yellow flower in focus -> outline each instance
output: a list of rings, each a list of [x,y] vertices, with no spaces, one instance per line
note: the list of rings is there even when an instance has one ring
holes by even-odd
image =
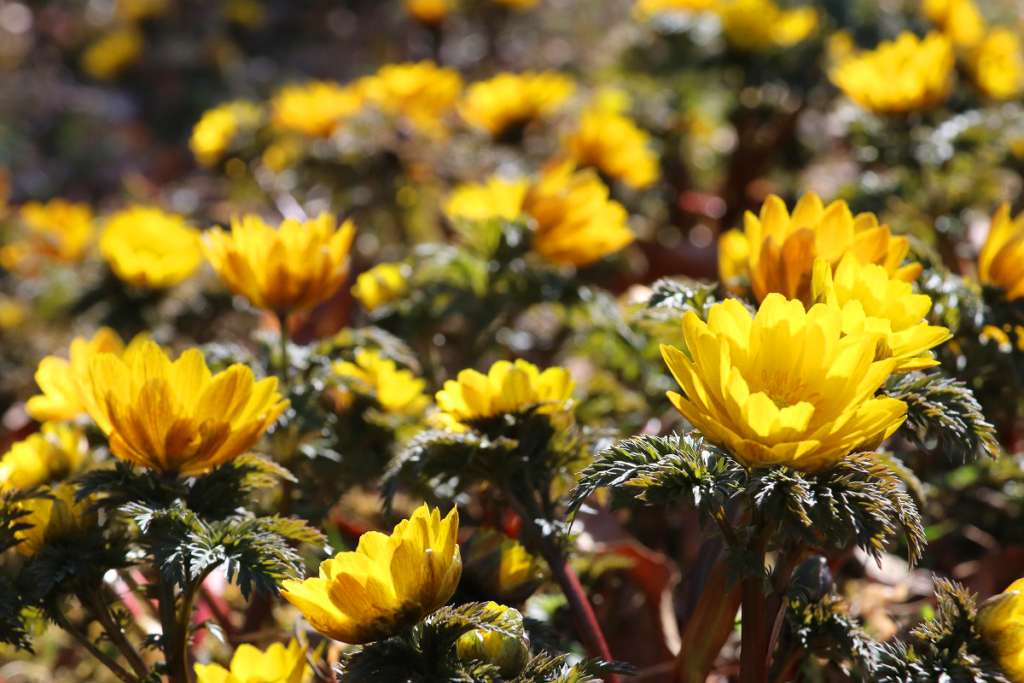
[[[22,540],[16,548],[19,553],[28,556],[33,556],[46,545],[78,535],[95,527],[98,519],[96,513],[88,511],[94,500],[87,498],[78,503],[75,502],[77,487],[69,483],[64,483],[46,492],[53,498],[34,498],[16,504],[29,513],[18,519],[18,523],[31,524],[30,528],[17,531],[15,536]]]
[[[461,635],[456,644],[456,651],[459,659],[480,661],[498,667],[500,675],[510,679],[515,677],[523,670],[530,658],[529,642],[525,634],[520,638],[497,631],[475,630]],[[522,616],[517,610],[491,601],[484,606],[487,612],[505,615],[507,625],[523,632]]]
[[[483,183],[465,183],[455,187],[445,202],[443,209],[445,214],[451,221],[464,220],[474,220],[479,221],[497,218],[513,220],[522,215],[524,202],[530,183],[526,178],[511,180],[507,180],[498,176],[494,176]]]
[[[550,115],[564,105],[576,88],[571,77],[551,71],[541,72],[525,72],[521,74],[502,73],[488,80],[475,83],[468,88],[465,96],[458,106],[460,115],[470,125],[487,132],[496,138],[521,128],[533,120]]]
[[[311,137],[329,137],[343,121],[359,112],[366,103],[360,89],[350,86],[343,86],[335,82],[327,81],[313,81],[305,84],[288,85],[281,88],[271,101],[271,119],[274,126],[283,131],[295,132]]]
[[[475,533],[467,542],[463,552],[464,568],[464,579],[472,578],[479,591],[506,603],[521,603],[531,596],[541,584],[544,573],[544,566],[538,559],[529,554],[522,545],[498,531],[490,529]]]
[[[535,8],[539,4],[539,0],[493,0],[495,3],[516,11],[527,11]]]
[[[987,641],[997,662],[1005,675],[1014,683],[1024,683],[1024,578],[1014,582],[1002,593],[987,600],[979,606],[975,623],[976,629],[983,639]]]
[[[453,110],[457,101],[462,94],[463,82],[459,73],[453,69],[438,66],[430,61],[385,65],[374,75],[361,79],[357,85],[369,104],[376,107],[387,116],[405,120],[425,134],[439,135],[444,132],[444,120]]]
[[[618,112],[601,109],[593,109],[583,114],[577,131],[565,141],[568,156],[581,166],[593,166],[609,177],[617,179],[634,189],[644,189],[656,182],[660,173],[658,154],[652,149],[650,135],[638,127],[632,119]]]
[[[257,216],[248,215],[239,220],[233,220],[230,233],[217,228],[207,231],[203,244],[203,251],[225,285],[235,294],[246,297],[256,307],[282,315],[311,308],[329,299],[347,279],[349,265],[349,253],[355,229],[349,220],[337,229],[334,215],[325,213],[304,223],[291,219],[284,220],[278,229],[274,229]]]
[[[922,0],[922,11],[925,16],[936,25],[955,46],[965,48],[974,48],[983,38],[986,31],[985,21],[973,0]]]
[[[356,278],[356,282],[352,289],[353,295],[367,311],[372,311],[408,293],[409,285],[406,272],[408,268],[400,263],[381,263],[362,273]]]
[[[760,51],[776,47],[789,47],[806,39],[817,30],[819,23],[818,11],[812,7],[805,7],[786,10],[781,8],[772,0],[726,0],[715,9],[722,22],[724,35],[729,44],[740,50],[749,52]]]
[[[874,50],[857,53],[842,61],[830,72],[831,81],[859,105],[873,112],[883,114],[901,114],[928,109],[944,102],[951,91],[954,61],[953,44],[939,32],[931,32],[922,40],[908,32],[904,32],[894,41],[884,41]]]
[[[300,581],[289,579],[282,583],[282,596],[299,609],[313,628],[327,637],[349,644],[363,644],[394,636],[444,606],[454,592],[461,575],[462,565],[457,543],[458,513],[455,508],[442,520],[438,510],[424,505],[415,511],[410,519],[399,522],[390,536],[377,532],[363,533],[355,552],[342,552],[320,564],[319,577]]]
[[[112,353],[130,358],[149,337],[145,334],[137,335],[126,348],[122,339],[111,329],[104,327],[97,331],[91,339],[76,337],[71,341],[68,360],[55,356],[48,356],[42,359],[35,374],[35,380],[42,393],[29,399],[26,404],[27,413],[39,422],[62,420],[72,420],[87,412],[80,396],[83,384],[88,376],[91,359],[101,353]]]
[[[202,263],[202,254],[199,247],[199,231],[187,225],[184,217],[154,207],[132,206],[109,217],[99,242],[100,251],[117,277],[135,286],[157,289],[175,285],[191,276]]]
[[[673,12],[691,12],[695,13],[713,10],[718,7],[720,0],[638,0],[634,6],[634,14],[641,19],[649,18],[661,14]]]
[[[931,309],[932,303],[930,296],[913,293],[911,284],[891,277],[882,266],[873,264],[861,265],[853,255],[848,254],[843,257],[835,271],[834,278],[830,265],[821,258],[815,260],[813,279],[813,299],[842,311],[842,332],[847,335],[868,332],[879,334],[886,342],[876,347],[876,359],[892,357],[898,361],[894,372],[910,372],[938,365],[928,350],[952,338],[949,330],[943,327],[929,325],[924,319]]]
[[[549,413],[562,409],[570,400],[575,383],[567,369],[558,367],[549,368],[541,372],[535,365],[520,359],[514,362],[500,361],[493,364],[486,375],[471,369],[461,371],[455,380],[446,381],[443,389],[437,393],[436,400],[441,412],[441,420],[451,428],[460,431],[475,421],[505,414],[515,414],[527,412]]]
[[[116,4],[116,13],[118,18],[124,21],[133,23],[161,17],[167,14],[171,7],[171,0],[118,0]]]
[[[82,466],[88,455],[87,446],[82,431],[70,425],[54,423],[44,424],[41,431],[13,444],[8,452],[0,458],[0,491],[14,487],[27,488],[65,479],[76,473]]]
[[[135,63],[141,57],[144,46],[144,37],[140,30],[134,26],[129,25],[109,32],[90,45],[81,56],[81,68],[89,76],[98,80],[110,80],[118,76]]]
[[[893,237],[887,225],[879,225],[876,215],[869,213],[853,215],[845,201],[837,200],[825,207],[816,193],[808,192],[798,201],[791,215],[780,197],[771,194],[763,204],[759,216],[746,211],[743,232],[731,231],[725,234],[720,242],[719,267],[723,281],[729,284],[748,273],[755,298],[762,301],[769,293],[777,292],[808,305],[812,303],[811,281],[815,258],[820,256],[834,268],[845,254],[850,253],[862,264],[879,264],[894,278],[911,282],[920,274],[921,266],[917,263],[901,265],[909,250],[909,241],[904,237]]]
[[[263,652],[248,643],[242,644],[235,650],[228,669],[216,664],[203,665],[197,663],[194,668],[198,683],[301,683],[306,679],[310,669],[307,663],[307,648],[299,644],[298,640],[292,639],[287,647],[281,643],[274,643]]]
[[[1012,219],[1008,201],[1000,207],[993,217],[987,238],[979,254],[978,261],[979,278],[982,284],[1003,290],[1005,298],[1011,301],[1024,297],[1024,212]]]
[[[985,95],[994,99],[1009,100],[1018,98],[1024,90],[1024,47],[1018,34],[1008,28],[996,27],[984,37],[969,57],[968,64],[975,84]]]
[[[407,13],[417,21],[424,24],[434,24],[438,23],[453,10],[455,5],[454,0],[403,0],[403,7]]]
[[[332,364],[332,369],[334,373],[350,382],[349,392],[353,390],[372,396],[385,411],[400,414],[414,415],[423,411],[429,403],[429,399],[423,392],[426,383],[407,369],[399,369],[394,360],[383,358],[377,353],[360,349],[355,355],[355,362],[339,361]],[[346,393],[346,387],[342,386],[338,390]]]
[[[226,153],[239,131],[257,125],[261,114],[259,107],[255,103],[243,100],[237,100],[220,105],[205,112],[194,127],[189,143],[189,147],[199,163],[208,167],[217,163]]]
[[[88,412],[109,440],[111,453],[120,459],[160,471],[188,475],[197,474],[228,462],[252,448],[289,404],[277,393],[278,381],[273,376],[256,382],[249,367],[237,364],[216,375],[211,374],[199,349],[190,349],[173,363],[155,343],[146,341],[129,362],[111,353],[100,354],[91,360],[87,388],[83,393]]]
[[[711,307],[707,324],[691,311],[684,316],[682,328],[688,354],[674,347],[662,345],[662,355],[685,395],[669,392],[668,397],[685,418],[714,443],[726,448],[747,468],[780,465],[811,473],[834,466],[854,451],[874,449],[903,423],[907,406],[901,401],[873,396],[897,366],[894,358],[875,362],[876,333],[841,334],[842,313],[825,305],[815,305],[808,313],[799,301],[789,301],[779,294],[770,294],[762,303],[754,319],[735,298]]]
[[[28,202],[19,209],[18,216],[29,232],[24,240],[0,248],[0,265],[12,272],[34,273],[42,262],[76,263],[84,258],[93,236],[93,212],[88,204],[71,202],[58,198],[45,203]]]

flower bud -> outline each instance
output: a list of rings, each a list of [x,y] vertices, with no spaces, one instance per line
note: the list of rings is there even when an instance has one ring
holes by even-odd
[[[987,600],[979,607],[976,619],[976,627],[982,638],[986,640],[990,646],[994,657],[1009,679],[1015,683],[1024,683],[1024,579],[1019,579],[1008,587],[1004,592]]]
[[[523,670],[530,658],[529,641],[523,630],[522,615],[516,610],[490,601],[486,606],[488,612],[505,614],[505,625],[513,627],[522,634],[519,638],[496,631],[475,630],[467,633],[460,637],[456,644],[458,658],[465,660],[476,660],[498,667],[501,676],[505,678],[513,678]]]

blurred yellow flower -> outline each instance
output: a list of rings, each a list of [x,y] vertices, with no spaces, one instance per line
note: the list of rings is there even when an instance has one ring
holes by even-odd
[[[1011,214],[1009,202],[1002,204],[993,217],[987,238],[979,253],[978,262],[979,278],[982,284],[1003,290],[1006,300],[1014,300],[1024,297],[1024,211],[1014,219]]]
[[[901,114],[928,109],[944,102],[951,92],[954,61],[952,43],[939,32],[931,32],[923,40],[908,32],[904,32],[894,41],[884,41],[874,50],[857,53],[842,61],[830,72],[831,79],[845,94],[862,107],[881,114]]]
[[[455,8],[455,0],[403,0],[403,7],[407,13],[417,21],[426,24],[435,24],[439,22]]]
[[[205,112],[195,125],[189,143],[190,149],[200,164],[208,167],[217,163],[227,152],[239,131],[257,126],[261,115],[261,110],[257,104],[242,99],[222,104]]]
[[[632,119],[618,112],[604,109],[591,109],[583,114],[577,131],[565,141],[566,154],[580,166],[593,166],[607,176],[621,181],[628,186],[637,189],[644,189],[656,182],[660,173],[658,155],[651,146],[651,136],[638,127]]]
[[[537,590],[543,580],[544,564],[529,554],[521,544],[496,530],[489,529],[475,533],[466,544],[463,552],[464,578],[472,578],[480,591],[505,603],[519,603],[524,601]]]
[[[45,492],[53,498],[34,498],[18,503],[19,507],[29,513],[19,518],[18,523],[31,524],[30,528],[17,531],[15,536],[22,540],[16,548],[19,553],[28,556],[33,556],[46,545],[78,535],[95,527],[98,521],[97,514],[88,510],[94,502],[90,497],[75,503],[77,487],[69,483],[64,483]]]
[[[83,259],[93,238],[93,212],[88,204],[69,202],[58,197],[46,203],[28,202],[19,209],[18,214],[28,233],[23,241],[13,243],[0,248],[0,264],[9,271],[28,274],[36,271],[41,264],[50,261],[65,263],[75,263]]]
[[[523,669],[531,657],[527,636],[518,637],[497,631],[475,630],[461,635],[456,644],[456,653],[460,660],[474,660],[493,665],[497,667],[501,676],[510,679],[516,677]],[[523,629],[522,616],[517,610],[491,601],[484,606],[487,612],[505,615],[506,623],[520,631]]]
[[[216,227],[208,231],[203,242],[203,251],[225,285],[235,294],[246,297],[255,307],[282,315],[311,308],[329,299],[346,280],[349,268],[349,253],[355,229],[349,220],[336,230],[336,217],[326,213],[304,223],[291,219],[284,220],[278,229],[271,227],[258,216],[249,215],[233,220],[230,233]]]
[[[471,84],[458,107],[460,115],[470,125],[499,138],[508,133],[513,133],[535,119],[548,116],[563,106],[575,90],[574,81],[568,76],[552,71],[538,72],[525,72],[521,74],[501,73],[491,79]]]
[[[108,218],[99,242],[100,251],[118,278],[135,286],[154,288],[166,288],[185,280],[195,272],[202,262],[202,254],[199,247],[199,231],[187,225],[184,217],[155,207],[133,206],[114,214]]]
[[[875,362],[876,333],[841,334],[841,312],[820,304],[807,312],[799,301],[788,301],[780,294],[769,294],[754,317],[734,298],[711,307],[707,324],[691,311],[684,316],[682,327],[687,353],[667,344],[661,347],[664,360],[686,395],[669,392],[668,397],[685,418],[714,443],[724,447],[747,468],[780,465],[803,471],[819,471],[835,465],[852,452],[874,449],[903,423],[907,406],[901,401],[873,396],[895,368],[897,361],[891,358]]]
[[[90,45],[81,56],[81,68],[89,76],[98,80],[109,80],[118,76],[140,59],[144,46],[144,37],[140,30],[131,24],[109,32]]]
[[[640,19],[649,18],[661,14],[672,12],[701,12],[713,10],[718,6],[721,0],[638,0],[634,6],[634,12]]]
[[[817,30],[819,23],[818,11],[812,7],[804,7],[785,10],[781,8],[772,0],[727,0],[720,3],[715,9],[721,20],[724,34],[728,43],[739,50],[751,52],[780,47],[789,47],[806,39]]]
[[[171,0],[117,0],[116,7],[117,17],[123,21],[133,23],[161,17],[167,14],[171,7]]]
[[[0,296],[0,331],[9,330],[14,330],[22,325],[28,317],[29,312],[27,306],[21,301],[12,297]]]
[[[409,286],[406,272],[408,268],[400,263],[381,263],[362,273],[356,278],[356,282],[352,289],[353,295],[367,311],[372,311],[383,305],[403,296],[408,292]]]
[[[91,359],[87,390],[83,394],[88,412],[109,439],[111,453],[118,458],[159,471],[188,475],[197,474],[228,462],[253,447],[289,404],[277,393],[278,381],[273,376],[256,382],[249,367],[237,364],[216,375],[211,374],[199,349],[190,349],[173,363],[155,343],[146,341],[129,363],[112,353],[101,354]]]
[[[81,429],[67,424],[49,423],[43,425],[42,430],[12,445],[9,451],[0,458],[0,491],[13,487],[27,488],[66,479],[77,472],[82,466],[88,455],[87,444]]]
[[[483,183],[466,183],[456,186],[444,203],[444,213],[451,221],[464,220],[487,220],[498,218],[513,220],[523,214],[523,205],[529,186],[529,180],[525,178],[510,180],[497,176],[493,176]]]
[[[99,329],[90,340],[79,336],[71,341],[68,360],[55,356],[48,356],[42,359],[35,374],[35,380],[42,393],[29,399],[26,404],[26,411],[36,420],[42,422],[57,420],[72,420],[87,412],[80,396],[84,381],[88,378],[90,360],[99,353],[113,353],[130,359],[142,343],[150,338],[145,334],[137,335],[126,348],[120,336],[111,329],[105,327]]]
[[[332,371],[348,382],[338,388],[342,398],[342,405],[346,403],[345,396],[354,392],[372,396],[385,411],[398,414],[414,415],[422,412],[430,402],[429,398],[423,393],[426,383],[407,369],[399,369],[393,360],[381,357],[378,353],[360,349],[355,354],[355,362],[339,361],[332,364]]]
[[[283,86],[271,100],[271,122],[279,130],[299,133],[312,137],[329,137],[343,121],[359,112],[365,104],[365,99],[358,88],[329,81],[313,81],[306,83]]]
[[[570,400],[575,384],[568,370],[560,367],[548,368],[542,372],[534,365],[519,358],[514,363],[499,361],[493,364],[486,375],[471,369],[462,370],[455,380],[448,380],[436,395],[437,404],[441,411],[440,420],[449,427],[459,432],[476,421],[505,414],[532,413],[550,413],[562,409]]]
[[[1000,594],[992,597],[979,606],[975,622],[976,628],[981,637],[988,642],[997,663],[1012,683],[1024,683],[1024,579],[1018,579]]]
[[[937,26],[956,47],[973,48],[981,41],[985,34],[986,28],[985,21],[973,0],[922,0],[921,8],[924,15]]]
[[[358,86],[369,104],[376,107],[387,116],[404,120],[425,134],[438,135],[445,133],[444,120],[453,110],[457,101],[462,94],[463,82],[459,73],[453,69],[439,66],[429,60],[415,63],[393,64],[385,65],[374,75],[359,80]]]
[[[527,11],[535,8],[539,4],[539,0],[492,0],[497,4],[501,5],[516,11]]]
[[[881,340],[876,348],[876,359],[893,357],[897,362],[894,372],[908,372],[932,367],[938,364],[928,350],[952,338],[949,330],[943,327],[929,325],[924,319],[931,310],[932,302],[928,295],[914,294],[911,283],[892,278],[882,266],[871,264],[861,265],[855,256],[848,253],[841,260],[833,275],[831,266],[821,258],[815,260],[813,279],[813,298],[842,312],[842,332],[847,335],[868,332],[878,333]]]
[[[267,15],[267,7],[259,0],[226,0],[222,9],[222,15],[227,21],[247,29],[258,29],[266,23]]]
[[[922,271],[919,263],[901,265],[909,250],[909,241],[904,237],[893,237],[887,225],[879,225],[876,215],[869,213],[853,215],[845,201],[837,200],[825,207],[816,193],[808,192],[798,201],[791,215],[780,197],[771,194],[763,203],[759,216],[746,211],[743,231],[734,230],[724,234],[719,245],[719,267],[722,281],[732,287],[743,275],[748,275],[755,298],[762,301],[769,293],[777,292],[808,305],[812,302],[811,283],[814,260],[818,255],[834,267],[846,253],[853,254],[861,264],[880,264],[892,277],[910,282]]]
[[[306,679],[310,669],[307,663],[307,648],[299,644],[298,640],[292,639],[287,647],[281,643],[273,643],[264,652],[247,643],[242,644],[235,650],[228,670],[217,664],[196,664],[194,669],[198,683],[301,683]]]
[[[390,536],[377,532],[363,533],[355,552],[342,552],[320,564],[319,577],[299,581],[290,579],[283,582],[281,595],[300,610],[312,627],[325,636],[345,643],[362,644],[394,636],[444,606],[454,592],[461,575],[462,565],[456,538],[458,530],[458,513],[455,508],[442,520],[438,511],[424,505],[415,511],[410,519],[399,522]]]
[[[1019,35],[1011,29],[1000,27],[993,29],[983,38],[969,57],[968,64],[974,83],[985,95],[994,99],[1009,100],[1018,98],[1024,90],[1024,46]]]

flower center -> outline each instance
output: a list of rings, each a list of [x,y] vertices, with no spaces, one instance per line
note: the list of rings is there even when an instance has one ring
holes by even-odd
[[[822,397],[816,392],[809,392],[807,383],[800,376],[790,377],[788,373],[780,371],[772,372],[763,369],[761,375],[762,386],[761,390],[773,401],[777,408],[781,409],[803,402],[808,402],[816,406]]]

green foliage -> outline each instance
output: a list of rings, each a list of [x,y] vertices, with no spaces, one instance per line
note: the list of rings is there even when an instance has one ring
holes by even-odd
[[[848,613],[840,596],[831,593],[814,602],[799,598],[790,599],[787,605],[775,663],[776,672],[772,678],[776,680],[782,666],[794,659],[816,667],[816,661],[821,660],[837,666],[845,673],[870,670],[874,658],[873,642]]]
[[[21,520],[30,512],[17,504],[28,500],[42,498],[53,498],[38,487],[33,487],[22,489],[14,487],[0,493],[0,553],[19,545],[20,540],[17,536],[18,532],[32,527]]]
[[[33,652],[22,616],[23,611],[26,607],[24,595],[12,580],[0,573],[0,644],[9,645],[22,650]]]
[[[718,285],[689,281],[662,279],[653,284],[651,294],[646,304],[645,314],[655,319],[669,317],[677,319],[687,312],[695,312],[702,320],[706,321],[711,307],[723,300],[717,295]]]
[[[931,297],[933,303],[929,317],[930,323],[946,327],[956,334],[980,327],[984,316],[984,305],[981,288],[974,280],[954,274],[941,267],[926,269],[917,280],[918,291]]]

